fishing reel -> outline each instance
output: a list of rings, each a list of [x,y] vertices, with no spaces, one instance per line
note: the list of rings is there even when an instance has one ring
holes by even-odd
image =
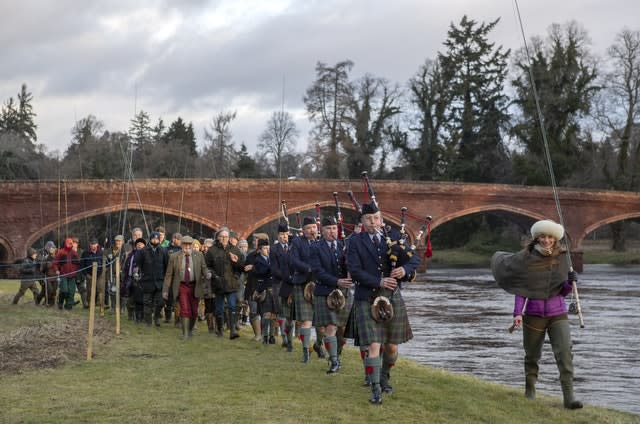
[[[569,305],[568,309],[569,313],[574,314],[579,314],[577,302],[576,301],[572,301]]]

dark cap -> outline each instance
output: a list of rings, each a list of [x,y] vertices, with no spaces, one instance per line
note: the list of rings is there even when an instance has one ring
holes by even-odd
[[[151,239],[155,238],[160,239],[160,233],[156,231],[152,232],[151,231],[150,238]]]
[[[264,239],[260,239],[258,242],[258,249],[264,246],[269,246],[269,241]]]
[[[98,239],[94,237],[93,237],[89,239],[89,244],[98,244]]]
[[[370,202],[372,203],[363,204],[362,206],[362,210],[361,215],[372,214],[379,212],[379,208],[377,206],[374,202]]]
[[[134,245],[137,245],[139,243],[144,243],[142,244],[146,245],[146,240],[143,238],[139,238],[135,240]]]
[[[303,219],[303,227],[311,224],[315,224],[315,220],[312,217],[306,216]]]
[[[288,225],[285,223],[279,223],[278,226],[278,230],[277,230],[279,233],[286,232],[288,233],[289,231]]]
[[[337,221],[335,217],[333,216],[327,216],[323,218],[321,224],[323,225],[321,226],[326,226],[337,225]]]

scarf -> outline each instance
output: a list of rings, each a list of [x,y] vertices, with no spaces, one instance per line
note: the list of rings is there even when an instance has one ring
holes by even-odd
[[[491,267],[494,278],[500,287],[509,293],[535,299],[549,299],[559,293],[567,277],[568,269],[568,263],[566,259],[566,252],[556,249],[550,252],[539,251],[535,246],[532,250],[526,248],[516,253],[502,252],[496,252],[491,259]]]

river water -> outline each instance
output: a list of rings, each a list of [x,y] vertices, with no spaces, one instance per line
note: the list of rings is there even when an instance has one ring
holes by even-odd
[[[522,332],[507,333],[507,329],[512,323],[513,296],[500,289],[494,281],[489,269],[430,269],[413,283],[402,289],[415,339],[400,346],[400,353],[419,362],[454,372],[470,374],[488,380],[524,389]],[[640,298],[640,267],[617,267],[605,265],[586,265],[579,279],[579,291],[585,326],[581,329],[576,315],[570,315],[574,356],[574,390],[577,398],[586,403],[618,409],[640,414],[640,316],[638,309]],[[537,387],[539,393],[561,396],[557,367],[547,338],[543,351]]]

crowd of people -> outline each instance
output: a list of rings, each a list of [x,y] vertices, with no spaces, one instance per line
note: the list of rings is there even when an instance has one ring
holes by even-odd
[[[276,337],[281,337],[281,346],[290,353],[299,339],[302,363],[308,363],[313,353],[328,361],[327,374],[339,373],[345,339],[352,339],[359,348],[364,372],[364,384],[371,388],[370,403],[381,404],[385,395],[392,394],[391,372],[398,359],[398,346],[413,337],[402,293],[403,284],[413,279],[420,262],[403,232],[386,226],[376,201],[362,205],[359,222],[352,234],[345,238],[341,222],[332,216],[303,217],[300,228],[293,232],[286,221],[281,222],[274,241],[265,233],[252,233],[253,250],[249,251],[249,243],[226,227],[220,228],[213,239],[199,239],[177,233],[168,241],[163,227],[158,227],[145,239],[141,228],[133,229],[128,244],[122,235],[115,236],[112,248],[102,249],[96,239],[90,239],[86,250],[80,249],[76,238],[67,238],[58,250],[53,242],[47,242],[42,254],[30,248],[21,266],[22,282],[12,303],[17,303],[27,290],[32,290],[36,304],[70,310],[81,303],[85,309],[89,304],[87,288],[95,284],[95,301],[101,316],[116,303],[116,293],[121,294],[120,303],[129,320],[151,327],[161,325],[161,319],[180,328],[184,341],[192,338],[197,321],[206,321],[208,332],[222,338],[227,330],[231,339],[238,339],[241,325],[251,325],[254,340],[265,345],[276,344]],[[531,228],[532,242],[524,251],[511,256],[519,258],[518,269],[510,260],[495,260],[494,272],[500,285],[515,296],[514,325],[524,327],[526,397],[534,399],[540,354],[545,333],[549,334],[560,373],[566,409],[578,409],[583,405],[573,398],[571,342],[564,299],[577,276],[563,268],[559,241],[565,233],[559,224],[542,221]]]

